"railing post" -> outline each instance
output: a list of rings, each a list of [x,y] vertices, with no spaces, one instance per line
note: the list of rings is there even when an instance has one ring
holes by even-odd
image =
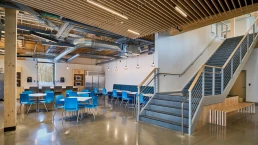
[[[215,24],[216,28],[216,36],[220,36],[218,34],[218,23]]]
[[[222,67],[221,74],[221,95],[223,93],[224,89],[224,69]]]
[[[231,80],[233,76],[233,56],[230,62],[231,62],[230,72],[231,70]]]
[[[206,95],[205,94],[205,69],[204,67],[202,74],[202,96]]]
[[[228,26],[226,26],[226,38],[228,38]]]
[[[249,48],[249,33],[248,31],[246,38],[247,36],[247,51]]]
[[[253,40],[254,42],[255,34],[255,25],[253,25]]]
[[[138,87],[138,96],[136,96],[137,104],[136,102],[137,108],[137,123],[139,121],[140,109],[140,88],[142,87]]]
[[[188,130],[188,134],[191,134],[192,118],[192,91],[189,91],[189,104],[188,102],[189,106],[189,125],[187,126],[189,126]]]
[[[155,78],[154,79],[154,94],[158,92],[159,90],[159,76],[157,74],[159,73],[157,68],[154,73]]]
[[[215,68],[213,66],[212,71],[212,95],[215,95]]]
[[[222,34],[223,30],[223,23],[221,22],[220,21],[221,25],[221,33],[220,31],[221,35],[220,33],[221,37],[222,39],[223,37],[223,32]]]

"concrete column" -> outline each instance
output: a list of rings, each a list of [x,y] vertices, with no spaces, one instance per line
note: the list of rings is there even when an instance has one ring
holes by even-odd
[[[230,19],[230,28],[229,37],[235,37],[235,18],[231,18],[233,19]]]
[[[16,73],[17,53],[17,11],[14,9],[5,8],[5,47],[4,68],[4,131],[12,131],[16,129],[17,113],[17,109],[16,102],[17,104],[16,95],[16,86],[17,88],[16,82],[17,78],[16,77]]]

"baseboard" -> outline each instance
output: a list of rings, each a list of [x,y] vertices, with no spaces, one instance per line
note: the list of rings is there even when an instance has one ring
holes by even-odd
[[[12,126],[14,127],[8,127],[4,128],[4,132],[15,131],[16,130],[16,126]]]

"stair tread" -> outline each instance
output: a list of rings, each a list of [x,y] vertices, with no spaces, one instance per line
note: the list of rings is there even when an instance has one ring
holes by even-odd
[[[152,99],[159,100],[169,101],[176,102],[183,102],[183,100],[178,100],[170,99],[156,98],[155,97]],[[187,103],[188,103],[188,101],[184,102]]]
[[[153,109],[146,109],[144,110],[149,111],[163,114],[174,116],[181,117],[181,114],[172,113],[164,111],[161,111]],[[188,118],[188,115],[184,114],[184,118]]]
[[[150,119],[159,121],[171,124],[179,126],[181,126],[181,123],[168,120],[158,118],[150,116],[144,115],[140,115],[140,117],[149,118]],[[188,128],[188,125],[187,124],[183,124],[183,126]]]

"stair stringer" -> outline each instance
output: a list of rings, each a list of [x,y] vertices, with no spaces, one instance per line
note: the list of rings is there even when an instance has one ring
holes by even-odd
[[[230,80],[223,93],[219,95],[215,95],[207,96],[202,97],[195,113],[192,119],[192,122],[191,129],[189,129],[189,134],[192,134],[195,130],[197,124],[199,120],[199,119],[204,107],[205,106],[213,104],[215,104],[219,103],[224,102],[224,101],[229,93],[234,84],[240,73],[244,67],[250,56],[257,43],[258,39],[258,35],[257,35],[254,40],[246,54],[242,60],[242,61],[236,70],[231,80]]]

